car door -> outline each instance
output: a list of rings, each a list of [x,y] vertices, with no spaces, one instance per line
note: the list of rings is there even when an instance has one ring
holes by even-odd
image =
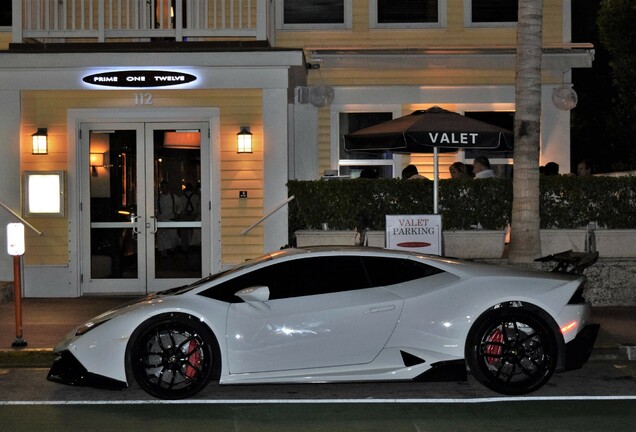
[[[252,273],[234,284],[237,289],[266,285],[270,291],[269,300],[232,303],[229,309],[227,346],[231,374],[328,367],[369,363],[380,353],[395,328],[403,306],[403,299],[381,287],[371,288],[359,256],[330,256],[326,257],[304,257],[273,264]]]

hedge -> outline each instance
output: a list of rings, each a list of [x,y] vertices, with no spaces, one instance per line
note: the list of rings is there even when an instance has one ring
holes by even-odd
[[[289,194],[296,197],[289,203],[289,223],[290,235],[297,230],[319,229],[326,222],[330,229],[352,230],[361,225],[373,230],[384,230],[385,214],[433,214],[433,182],[426,180],[374,179],[345,180],[289,181],[288,186]],[[602,227],[613,229],[636,228],[636,177],[605,177],[547,176],[540,179],[540,206],[541,228],[578,228],[586,226],[590,221],[596,221]],[[439,181],[439,208],[445,230],[467,230],[478,224],[485,229],[503,229],[510,221],[512,205],[512,179],[449,179]]]

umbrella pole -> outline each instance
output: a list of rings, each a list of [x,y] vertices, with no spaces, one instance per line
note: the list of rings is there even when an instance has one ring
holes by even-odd
[[[438,214],[438,182],[439,178],[438,165],[438,148],[434,146],[433,158],[434,156],[434,214]]]

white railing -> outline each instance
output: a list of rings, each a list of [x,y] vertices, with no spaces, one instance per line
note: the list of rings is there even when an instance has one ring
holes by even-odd
[[[13,0],[13,43],[21,43],[31,40],[50,42],[95,41],[99,42],[120,41],[144,41],[156,38],[172,39],[176,41],[199,40],[217,40],[221,38],[250,38],[256,40],[267,40],[268,0]]]

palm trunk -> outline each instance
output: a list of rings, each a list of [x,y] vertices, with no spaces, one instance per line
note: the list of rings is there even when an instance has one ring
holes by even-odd
[[[515,136],[513,195],[513,203],[511,223],[511,237],[509,253],[509,263],[529,265],[541,254],[539,202],[539,166],[540,144],[541,95],[542,18],[543,8],[543,0],[518,0],[519,9],[517,35],[516,77],[515,86],[516,109],[514,130]]]

